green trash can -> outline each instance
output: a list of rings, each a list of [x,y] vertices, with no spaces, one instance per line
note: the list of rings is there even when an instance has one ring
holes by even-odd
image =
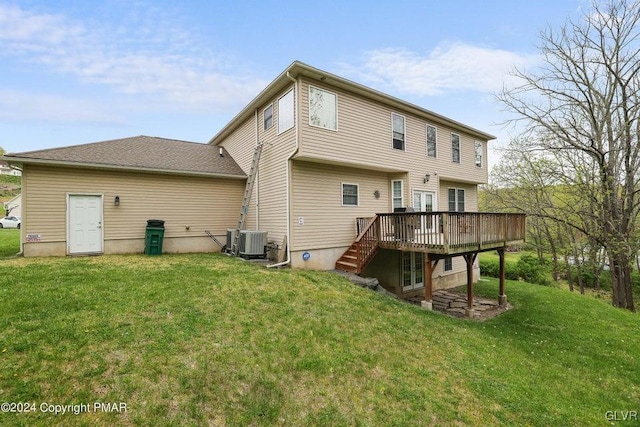
[[[164,233],[164,220],[159,220],[151,219],[147,221],[145,237],[145,255],[162,255],[162,249]]]

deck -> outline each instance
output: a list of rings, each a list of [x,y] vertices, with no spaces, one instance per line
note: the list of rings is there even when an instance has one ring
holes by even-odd
[[[378,243],[381,248],[418,252],[422,252],[447,256],[495,249],[509,246],[524,240],[525,236],[525,214],[484,213],[429,212],[378,214],[379,230]]]
[[[358,218],[356,222],[358,234],[354,242],[336,263],[336,269],[348,271],[360,274],[371,261],[380,248],[424,253],[425,296],[421,303],[427,309],[433,309],[433,270],[441,258],[449,256],[460,255],[464,257],[467,267],[467,294],[465,315],[475,317],[473,287],[473,265],[479,252],[497,249],[500,259],[499,300],[498,305],[504,307],[506,303],[505,286],[505,251],[506,247],[525,241],[526,225],[526,215],[511,213],[455,212],[405,212],[378,214],[371,218]]]
[[[337,261],[336,268],[360,274],[371,260],[379,248],[428,253],[434,258],[472,253],[502,248],[524,241],[526,215],[513,213],[453,212],[410,212],[405,213],[382,213],[370,218],[357,218],[358,235],[351,248]]]

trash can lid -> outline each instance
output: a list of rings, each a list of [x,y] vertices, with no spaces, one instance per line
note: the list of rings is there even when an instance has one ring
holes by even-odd
[[[147,225],[153,227],[163,227],[165,222],[164,220],[154,219],[151,219],[147,220]]]

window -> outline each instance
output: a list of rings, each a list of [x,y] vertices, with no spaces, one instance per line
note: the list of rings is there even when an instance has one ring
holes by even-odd
[[[273,125],[273,104],[270,104],[263,112],[264,131],[272,127]]]
[[[313,126],[319,127],[332,130],[337,130],[337,98],[336,94],[311,86],[309,86],[309,124]]]
[[[281,97],[278,101],[278,134],[282,133],[294,126],[294,92],[292,88],[291,90]]]
[[[465,212],[465,190],[461,189],[449,188],[448,191],[448,210],[453,212],[457,211],[458,212]]]
[[[392,180],[392,190],[393,208],[403,207],[403,180]]]
[[[437,132],[435,126],[427,125],[426,130],[426,136],[427,140],[426,142],[427,156],[436,158],[436,142]]]
[[[358,184],[350,184],[342,183],[342,206],[358,206]]]
[[[483,163],[483,147],[481,142],[477,141],[475,141],[475,162],[476,166],[481,167],[482,167]]]
[[[452,133],[451,136],[452,161],[455,163],[460,163],[460,136]]]
[[[405,119],[404,117],[394,113],[392,113],[392,131],[393,147],[394,149],[403,150],[405,149]]]
[[[451,271],[453,270],[453,266],[452,257],[446,257],[444,260],[444,271],[446,272]]]

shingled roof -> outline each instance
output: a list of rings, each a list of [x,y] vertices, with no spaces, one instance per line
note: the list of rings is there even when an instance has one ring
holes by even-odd
[[[246,175],[225,149],[220,157],[220,147],[199,143],[146,136],[138,136],[128,138],[27,152],[6,154],[2,160],[16,164],[44,164],[68,166],[142,171],[191,175],[223,176],[241,178],[246,178]]]

